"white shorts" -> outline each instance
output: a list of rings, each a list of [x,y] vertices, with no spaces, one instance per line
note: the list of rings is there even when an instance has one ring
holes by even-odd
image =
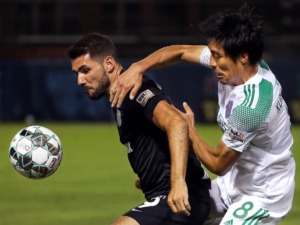
[[[261,204],[258,199],[253,196],[245,196],[240,200],[229,205],[225,203],[221,196],[220,190],[216,179],[212,181],[212,187],[210,191],[211,199],[211,210],[209,220],[205,222],[205,225],[257,225],[259,222],[259,225],[275,225],[279,223],[285,215],[282,214],[282,212],[278,212],[272,211]]]

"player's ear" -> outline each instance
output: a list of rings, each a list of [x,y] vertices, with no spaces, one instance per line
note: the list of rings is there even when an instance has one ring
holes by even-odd
[[[114,70],[115,66],[115,62],[113,58],[114,57],[108,56],[106,57],[105,58],[103,62],[105,70],[109,73],[110,73]]]
[[[241,53],[239,57],[238,56],[238,60],[242,63],[241,64],[245,65],[244,64],[248,63],[248,53]]]

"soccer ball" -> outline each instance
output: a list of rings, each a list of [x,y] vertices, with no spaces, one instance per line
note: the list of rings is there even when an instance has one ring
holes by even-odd
[[[9,150],[9,154],[10,160],[14,168],[22,175],[28,178],[36,179],[40,179],[45,178],[53,174],[58,168],[61,162],[63,153],[61,144],[60,140],[56,134],[47,128],[40,126],[30,126],[21,130],[16,134],[11,142]]]

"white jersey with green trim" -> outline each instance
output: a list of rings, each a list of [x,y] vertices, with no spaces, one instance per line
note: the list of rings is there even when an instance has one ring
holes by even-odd
[[[292,154],[293,136],[292,138],[290,118],[288,113],[286,104],[281,93],[282,89],[280,84],[274,75],[266,64],[263,61],[258,67],[258,71],[256,75],[249,79],[245,84],[237,86],[224,85],[219,82],[218,87],[218,99],[219,109],[217,117],[217,121],[223,132],[222,139],[226,146],[234,150],[242,153],[240,158],[228,173],[224,176],[218,178],[218,184],[224,201],[229,205],[234,202],[238,201],[245,196],[256,197],[263,205],[272,210],[284,213],[290,210],[294,192],[294,185],[295,163]]]

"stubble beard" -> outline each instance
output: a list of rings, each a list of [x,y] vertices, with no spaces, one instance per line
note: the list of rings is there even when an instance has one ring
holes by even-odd
[[[109,90],[111,82],[110,81],[106,73],[105,75],[101,81],[99,82],[97,87],[95,88],[95,92],[93,94],[89,95],[89,98],[93,100],[97,100],[105,96],[109,96]]]

